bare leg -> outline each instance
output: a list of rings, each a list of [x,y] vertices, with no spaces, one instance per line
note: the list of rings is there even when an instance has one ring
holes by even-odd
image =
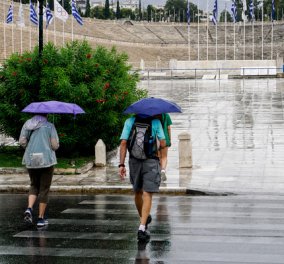
[[[135,202],[136,208],[140,217],[141,220],[142,211],[143,201],[143,191],[138,191],[140,192],[135,192]]]
[[[39,203],[39,218],[44,218],[44,216],[47,205],[46,203]]]
[[[152,204],[152,193],[149,193],[144,191],[143,194],[143,203],[142,208],[141,223],[142,225],[146,225],[147,219],[150,213]]]
[[[35,195],[29,195],[28,198],[28,208],[33,208],[35,202],[37,198],[37,196]]]

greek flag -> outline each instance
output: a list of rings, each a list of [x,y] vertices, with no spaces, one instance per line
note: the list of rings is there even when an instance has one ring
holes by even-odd
[[[72,0],[72,14],[76,20],[80,25],[83,25],[83,21],[76,7],[75,0]]]
[[[254,7],[253,0],[250,0],[249,9],[249,14],[251,19],[254,20],[255,15],[254,14]]]
[[[218,7],[217,0],[215,0],[214,5],[213,12],[213,16],[211,16],[211,19],[214,25],[218,24],[217,23],[218,15]]]
[[[237,10],[235,1],[233,0],[231,8],[233,20],[234,23],[236,23],[237,19]]]
[[[38,19],[37,14],[31,1],[30,2],[30,21],[36,25],[38,25]]]
[[[187,2],[187,24],[190,25],[190,5],[189,0]]]
[[[47,3],[45,11],[46,19],[46,29],[49,25],[49,23],[50,25],[53,19],[53,16],[48,3]]]
[[[12,3],[9,8],[8,13],[6,19],[6,23],[12,23],[13,21],[13,8]]]
[[[272,0],[272,6],[271,17],[272,23],[275,19],[275,0]]]

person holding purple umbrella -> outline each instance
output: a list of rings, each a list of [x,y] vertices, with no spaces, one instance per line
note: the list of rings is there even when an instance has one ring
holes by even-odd
[[[59,138],[55,127],[52,123],[48,122],[46,114],[36,114],[35,116],[25,122],[22,128],[19,140],[20,145],[25,148],[22,164],[25,165],[28,171],[30,179],[30,185],[27,208],[24,213],[24,221],[28,224],[33,224],[33,208],[37,198],[39,201],[39,211],[37,223],[37,227],[42,227],[48,224],[45,214],[48,201],[48,198],[54,170],[54,166],[57,162],[55,151],[59,148]]]

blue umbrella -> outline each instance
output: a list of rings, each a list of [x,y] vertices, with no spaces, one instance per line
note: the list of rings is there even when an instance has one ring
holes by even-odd
[[[176,112],[180,113],[182,112],[180,107],[175,103],[164,99],[151,97],[149,98],[145,98],[138,101],[129,106],[123,113],[126,114],[134,113],[135,114],[146,115],[151,116],[164,113],[171,113]]]

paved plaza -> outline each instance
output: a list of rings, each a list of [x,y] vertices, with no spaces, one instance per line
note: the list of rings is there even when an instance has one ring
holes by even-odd
[[[35,226],[27,227],[23,225],[23,214],[26,204],[27,194],[0,194],[0,263],[6,264],[19,263],[113,263],[166,263],[215,264],[283,264],[284,224],[283,206],[284,196],[284,180],[282,175],[284,170],[284,132],[283,97],[284,79],[269,79],[245,80],[206,80],[141,81],[140,86],[148,90],[150,96],[163,97],[176,102],[182,107],[183,114],[171,114],[173,122],[172,131],[173,139],[169,154],[169,162],[167,172],[168,180],[162,184],[160,195],[154,195],[152,213],[153,220],[150,225],[151,239],[147,245],[137,244],[136,233],[139,222],[133,200],[129,178],[122,182],[118,179],[118,156],[114,154],[106,168],[94,168],[85,173],[70,175],[55,175],[52,186],[52,191],[49,208],[49,226],[42,230],[37,230]],[[20,170],[11,170],[0,175],[0,191],[5,192],[27,192],[29,185],[28,175]],[[178,154],[178,135],[185,131],[191,134],[192,143],[193,169],[179,169]],[[193,194],[210,194],[205,196],[193,196]],[[168,194],[184,194],[178,196]],[[10,139],[6,143],[13,143]],[[69,195],[62,195],[63,191]]]

